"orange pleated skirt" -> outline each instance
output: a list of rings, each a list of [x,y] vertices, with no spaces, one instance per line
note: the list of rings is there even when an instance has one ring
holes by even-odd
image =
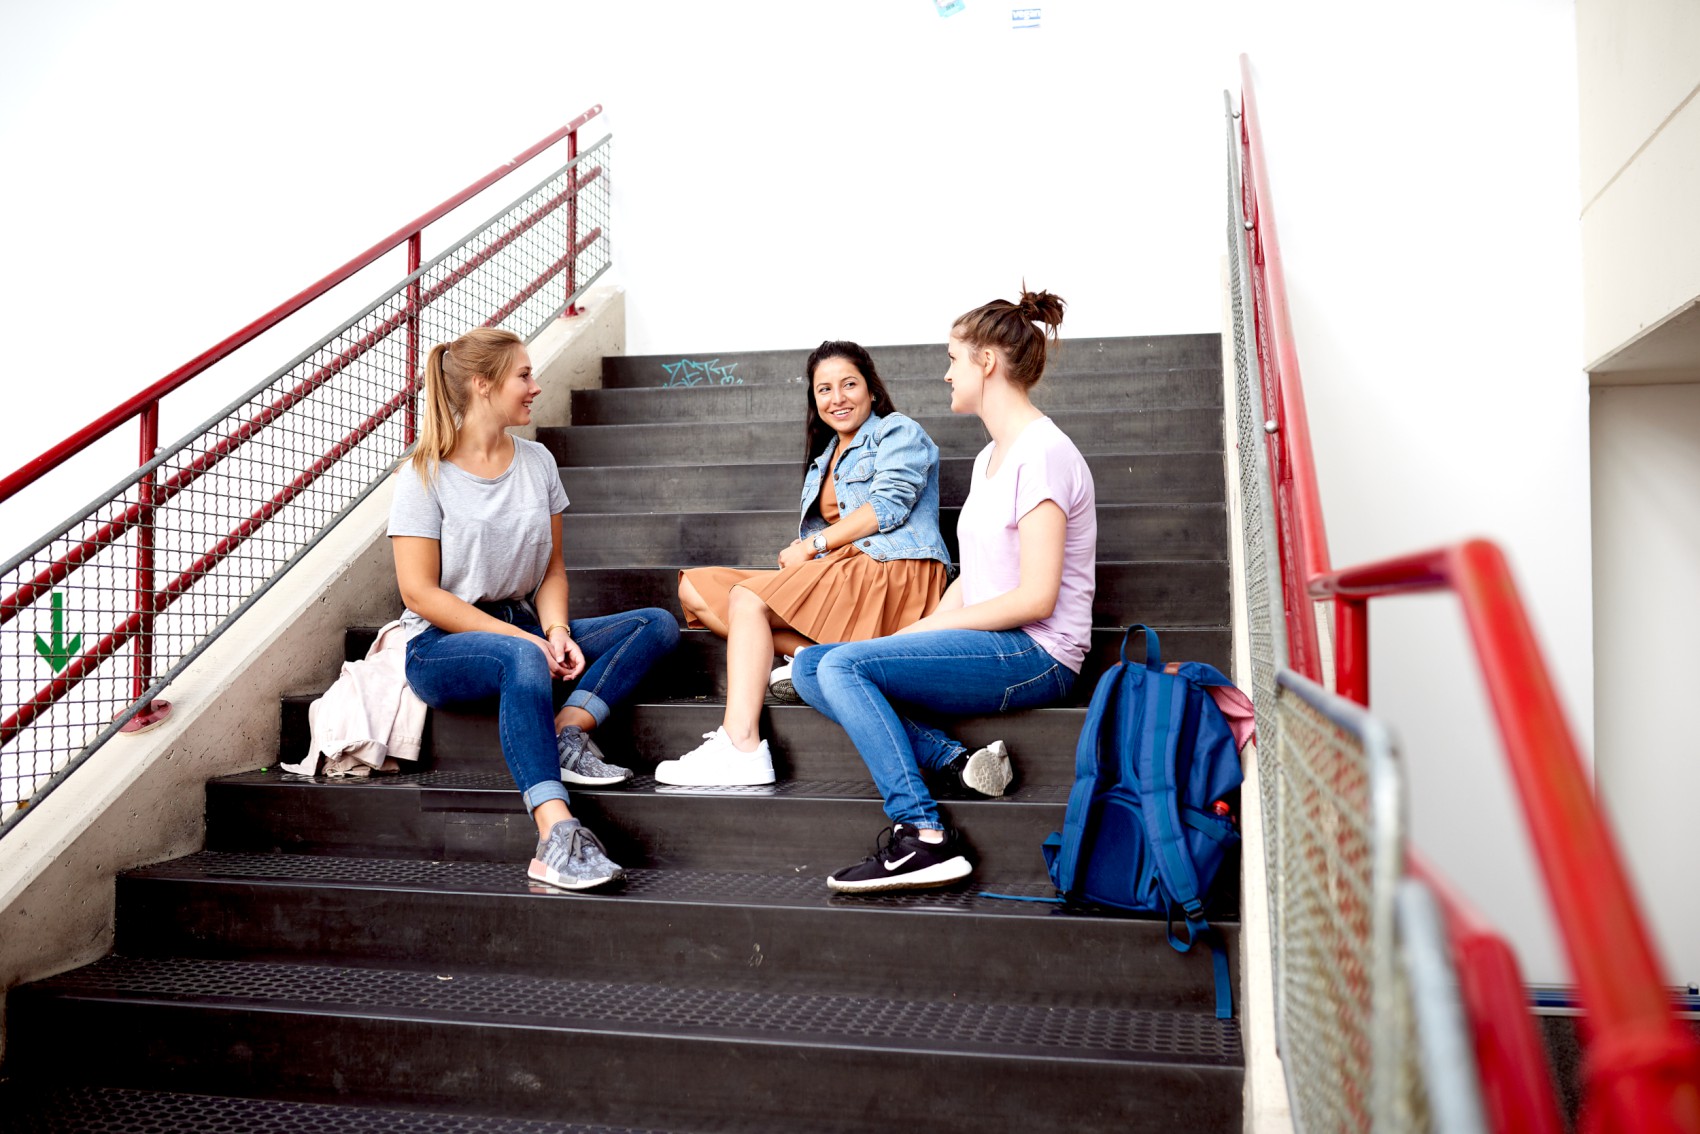
[[[863,640],[889,635],[935,611],[946,586],[946,566],[934,559],[874,560],[852,544],[793,567],[776,570],[750,570],[727,567],[706,567],[681,570],[681,579],[689,579],[703,600],[725,621],[733,587],[742,586],[755,594],[796,631],[816,642],[827,643]],[[689,618],[688,625],[701,629],[701,623]]]

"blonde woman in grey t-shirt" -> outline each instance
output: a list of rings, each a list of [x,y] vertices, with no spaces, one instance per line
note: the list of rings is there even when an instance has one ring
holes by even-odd
[[[562,513],[569,504],[554,461],[545,446],[508,434],[507,429],[531,423],[531,402],[540,394],[523,341],[509,331],[481,328],[431,350],[427,358],[421,433],[410,467],[400,471],[388,528],[409,632],[405,677],[416,694],[433,707],[496,697],[503,755],[539,830],[539,842],[529,877],[561,889],[578,890],[609,883],[623,874],[598,839],[572,816],[564,783],[605,786],[630,778],[631,771],[607,763],[588,735],[635,686],[652,663],[675,647],[680,631],[672,613],[656,608],[568,621],[569,586],[562,558]]]

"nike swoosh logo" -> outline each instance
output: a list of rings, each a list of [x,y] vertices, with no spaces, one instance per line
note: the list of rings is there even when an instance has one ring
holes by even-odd
[[[893,871],[899,868],[915,856],[917,852],[911,852],[900,859],[885,862],[882,864],[887,871]]]

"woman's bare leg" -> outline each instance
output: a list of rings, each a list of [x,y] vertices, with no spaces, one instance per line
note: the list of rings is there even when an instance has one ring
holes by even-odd
[[[799,650],[807,646],[816,644],[813,640],[788,627],[775,628],[773,639],[776,653],[794,657]]]
[[[728,691],[723,727],[735,746],[744,751],[752,751],[760,741],[759,718],[773,664],[777,629],[808,644],[756,595],[743,587],[734,587],[730,595],[727,663]]]
[[[687,577],[681,575],[678,590],[678,595],[681,607],[686,615],[723,639],[729,638],[729,625],[710,607]]]

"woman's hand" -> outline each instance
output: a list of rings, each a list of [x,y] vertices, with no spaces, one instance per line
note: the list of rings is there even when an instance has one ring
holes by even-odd
[[[583,672],[586,664],[581,649],[565,627],[555,626],[548,634],[546,654],[550,657],[552,675],[567,680],[575,678]]]
[[[806,562],[815,557],[815,553],[812,544],[799,538],[782,550],[777,557],[778,566],[783,569],[799,565]]]

